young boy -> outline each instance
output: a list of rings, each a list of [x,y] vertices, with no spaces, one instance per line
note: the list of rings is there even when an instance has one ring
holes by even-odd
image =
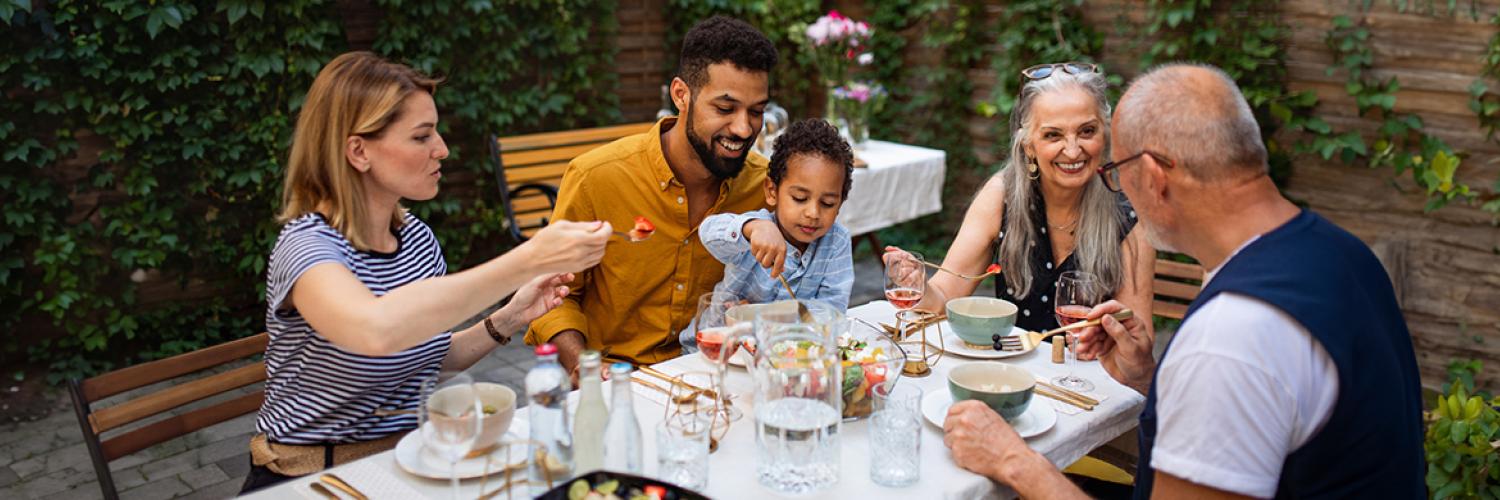
[[[853,280],[850,233],[835,221],[852,182],[853,152],[836,128],[821,118],[794,122],[776,141],[765,184],[766,203],[771,208],[740,214],[718,214],[707,217],[699,228],[700,237],[707,250],[725,265],[724,278],[715,288],[714,292],[728,292],[750,303],[765,303],[792,298],[778,277],[784,277],[798,298],[823,301],[842,310],[847,309]],[[679,336],[686,352],[696,351],[696,344],[691,327]]]

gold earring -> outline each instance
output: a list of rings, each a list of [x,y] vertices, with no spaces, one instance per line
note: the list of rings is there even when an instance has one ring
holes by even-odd
[[[1029,174],[1028,178],[1032,180],[1039,178],[1039,165],[1033,158],[1027,165],[1027,170]]]

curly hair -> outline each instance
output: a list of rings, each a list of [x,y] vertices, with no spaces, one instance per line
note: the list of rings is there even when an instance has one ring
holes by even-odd
[[[679,62],[679,75],[694,92],[708,82],[708,67],[713,64],[727,62],[743,70],[769,73],[778,61],[777,51],[773,43],[759,30],[740,20],[720,15],[716,15],[698,23],[684,36]]]
[[[844,167],[844,176],[841,197],[846,199],[852,185],[853,155],[852,149],[840,134],[838,129],[825,120],[816,118],[796,121],[776,139],[772,156],[769,165],[768,177],[778,188],[786,174],[789,160],[796,155],[811,155],[818,156]]]

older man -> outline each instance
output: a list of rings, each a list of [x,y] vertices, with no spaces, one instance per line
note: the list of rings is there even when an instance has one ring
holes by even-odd
[[[1117,322],[1106,316],[1102,328],[1083,333],[1081,355],[1098,355],[1110,376],[1148,396],[1140,424],[1141,459],[1136,481],[1136,498],[1339,497],[1425,497],[1419,379],[1409,335],[1384,269],[1361,241],[1321,217],[1287,202],[1270,179],[1259,128],[1237,85],[1220,70],[1208,66],[1170,65],[1141,76],[1121,99],[1114,117],[1113,162],[1100,168],[1109,188],[1126,192],[1154,245],[1192,255],[1210,270],[1203,289],[1157,365],[1151,355],[1151,339],[1140,319]],[[945,439],[959,465],[1012,486],[1025,497],[1082,496],[1080,492],[986,407],[966,401],[950,410]],[[1113,300],[1094,309],[1093,318],[1121,309]]]

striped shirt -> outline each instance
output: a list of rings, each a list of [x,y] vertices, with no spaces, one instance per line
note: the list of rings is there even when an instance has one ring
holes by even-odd
[[[445,274],[447,268],[436,239],[430,229],[413,215],[406,214],[402,227],[395,231],[399,245],[394,253],[359,251],[319,214],[312,213],[290,221],[283,228],[270,257],[267,274],[267,328],[270,338],[265,357],[268,376],[265,386],[265,397],[255,428],[274,442],[291,444],[344,443],[378,439],[417,427],[415,415],[374,416],[375,409],[417,409],[421,381],[436,375],[451,343],[451,332],[440,332],[421,344],[389,356],[364,356],[343,350],[315,331],[296,310],[282,307],[297,279],[310,268],[325,262],[335,262],[350,270],[376,297],[412,282]]]

